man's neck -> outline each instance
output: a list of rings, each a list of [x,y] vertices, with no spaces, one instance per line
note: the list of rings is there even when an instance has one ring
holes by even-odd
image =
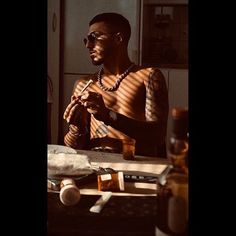
[[[113,60],[109,62],[103,64],[103,68],[104,68],[103,70],[105,74],[110,74],[117,75],[117,76],[121,74],[132,64],[131,60],[127,57],[127,58],[120,60]]]

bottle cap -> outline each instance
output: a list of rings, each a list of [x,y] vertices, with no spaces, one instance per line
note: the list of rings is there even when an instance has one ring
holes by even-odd
[[[188,110],[189,109],[180,107],[176,107],[172,109],[172,113],[171,114],[173,118],[188,118]]]
[[[60,198],[61,202],[65,205],[70,206],[74,205],[78,203],[80,199],[80,192],[77,186],[69,184],[70,185],[65,185],[65,186],[61,188],[60,193]]]
[[[65,178],[61,181],[60,185],[60,189],[61,188],[67,185],[76,185],[74,180],[70,178]]]

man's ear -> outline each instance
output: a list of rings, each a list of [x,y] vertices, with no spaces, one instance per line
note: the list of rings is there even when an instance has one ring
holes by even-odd
[[[123,42],[123,35],[119,32],[115,35],[115,39],[118,44],[119,44]]]

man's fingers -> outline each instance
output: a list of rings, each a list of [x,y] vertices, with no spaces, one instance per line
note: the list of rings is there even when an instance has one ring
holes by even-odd
[[[84,93],[80,98],[82,102],[87,101],[92,101],[96,100],[101,97],[101,94],[89,91],[88,91],[84,92]]]
[[[79,95],[76,96],[74,95],[71,96],[71,102],[75,100],[79,101],[81,97],[80,93]]]
[[[71,102],[77,98],[75,97],[77,96],[73,95],[71,97]]]
[[[75,112],[79,105],[80,104],[76,104],[71,108],[70,113],[71,117]]]
[[[99,105],[97,103],[91,102],[86,101],[84,104],[84,107],[87,108],[94,109],[95,110],[99,108]]]
[[[78,99],[76,99],[72,101],[67,107],[63,115],[63,118],[66,120],[69,114],[71,109],[78,103]]]
[[[73,119],[75,116],[75,112],[76,114],[77,109],[79,106],[79,104],[75,104],[70,110],[66,119],[67,123],[70,123]]]
[[[77,107],[80,105],[74,103],[70,103],[67,107],[64,113],[63,117],[68,123],[68,119],[69,121],[72,114],[76,108]]]

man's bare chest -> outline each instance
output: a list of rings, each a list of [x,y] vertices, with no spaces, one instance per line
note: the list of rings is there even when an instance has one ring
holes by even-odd
[[[139,111],[139,110],[144,108],[146,96],[145,95],[145,89],[144,85],[140,84],[139,86],[130,84],[125,81],[123,81],[117,90],[112,92],[109,92],[101,90],[100,91],[104,99],[106,106],[114,110],[119,111]]]

